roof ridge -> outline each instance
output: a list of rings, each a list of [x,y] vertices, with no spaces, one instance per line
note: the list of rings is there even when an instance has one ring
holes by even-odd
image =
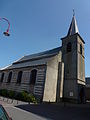
[[[42,53],[42,54],[49,51],[53,51],[53,50],[61,48],[62,47],[58,47],[51,49],[43,51],[43,52],[39,52],[28,55],[23,56],[22,58],[25,57],[33,55],[41,54]]]

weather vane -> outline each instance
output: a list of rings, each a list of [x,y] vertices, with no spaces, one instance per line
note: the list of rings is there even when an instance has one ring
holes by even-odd
[[[75,16],[75,10],[73,8],[73,16]]]
[[[0,18],[0,20],[4,20],[8,23],[8,27],[6,31],[2,33],[6,36],[10,36],[9,31],[10,26],[10,22],[5,18]]]

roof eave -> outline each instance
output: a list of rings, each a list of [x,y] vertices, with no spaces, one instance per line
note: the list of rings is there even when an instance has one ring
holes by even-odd
[[[75,33],[75,34],[63,37],[63,38],[60,39],[63,40],[69,37],[71,37],[75,35],[78,35],[85,45],[85,42],[82,37],[81,37],[79,33]]]

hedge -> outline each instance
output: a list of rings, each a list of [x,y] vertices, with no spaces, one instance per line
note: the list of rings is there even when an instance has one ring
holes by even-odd
[[[35,96],[31,94],[26,91],[19,92],[11,91],[13,90],[0,89],[0,96],[7,97],[13,99],[19,100],[27,102],[31,103],[29,102],[37,103],[37,101],[35,97],[33,97]]]

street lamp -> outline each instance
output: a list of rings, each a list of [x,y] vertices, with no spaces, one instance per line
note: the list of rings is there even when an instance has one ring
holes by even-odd
[[[6,36],[10,36],[9,31],[10,26],[10,22],[5,18],[0,18],[0,20],[4,20],[8,23],[8,27],[6,31],[2,33]]]

